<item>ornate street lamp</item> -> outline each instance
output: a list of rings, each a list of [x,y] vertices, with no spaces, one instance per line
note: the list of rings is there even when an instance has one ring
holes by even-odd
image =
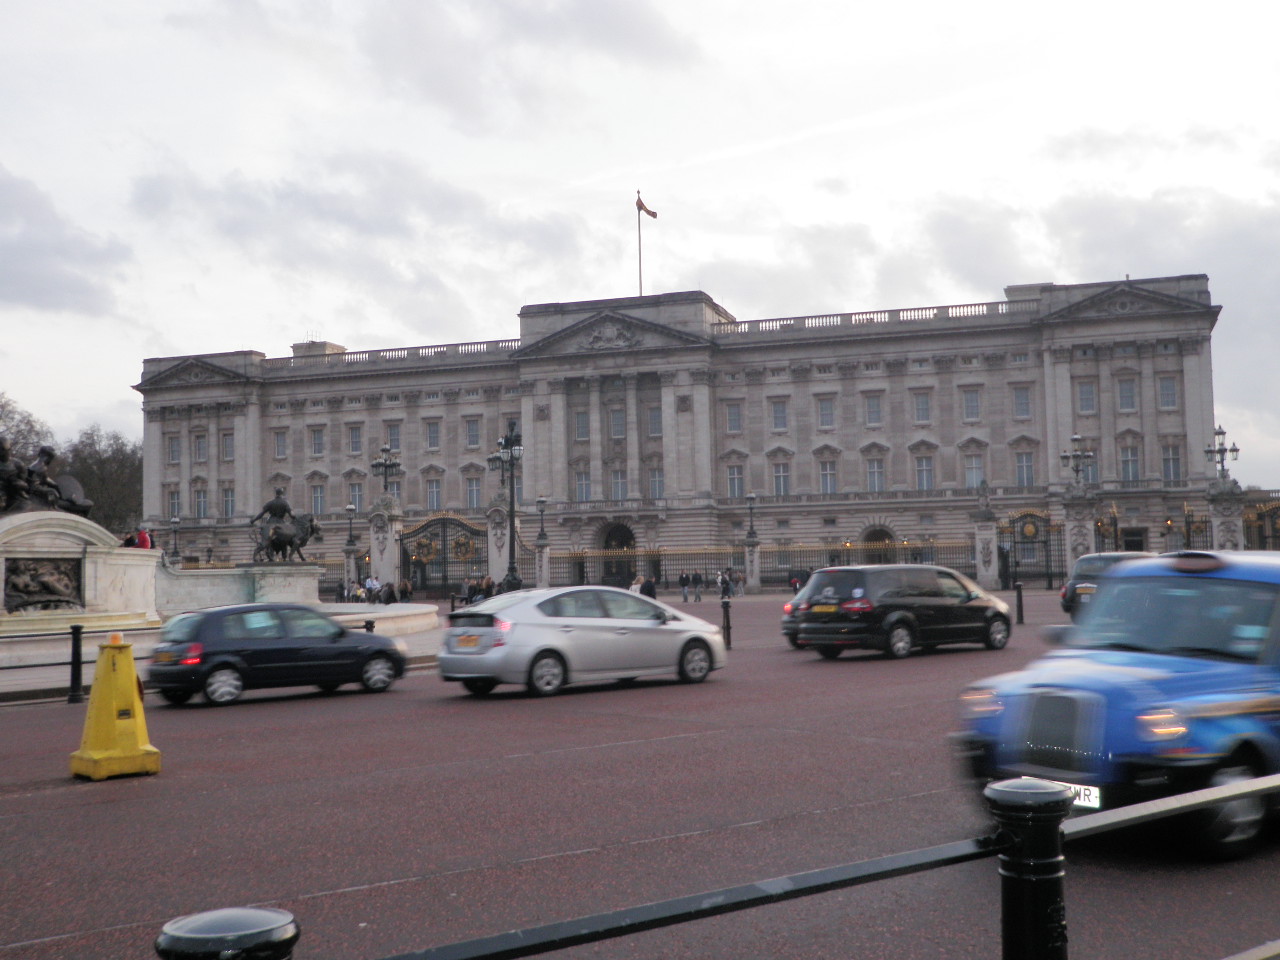
[[[1225,465],[1228,454],[1233,461],[1238,460],[1240,449],[1234,442],[1230,447],[1226,447],[1226,431],[1220,424],[1214,432],[1214,439],[1217,443],[1212,443],[1205,448],[1204,453],[1207,461],[1211,463],[1216,462],[1218,479],[1227,479],[1229,475]]]
[[[489,469],[500,471],[500,482],[509,489],[508,534],[508,572],[502,583],[503,592],[521,589],[522,582],[517,569],[515,555],[515,472],[524,452],[520,433],[516,429],[516,421],[510,420],[506,435],[498,439],[498,450],[487,457]]]
[[[384,494],[389,491],[388,478],[397,474],[401,465],[399,459],[393,456],[390,446],[385,443],[380,450],[381,456],[371,461],[371,468],[375,474],[382,477]]]
[[[1080,477],[1086,463],[1094,459],[1095,451],[1085,449],[1083,439],[1078,433],[1071,437],[1072,450],[1060,453],[1061,466],[1071,468],[1076,483],[1080,483]]]
[[[180,518],[175,515],[170,520],[172,535],[172,547],[171,552],[175,559],[178,555],[178,531],[180,523]]]
[[[539,515],[539,531],[536,541],[539,546],[545,546],[548,540],[548,536],[545,530],[544,519],[547,500],[544,496],[539,496],[536,501],[536,504]]]
[[[348,531],[347,546],[355,546],[355,540],[353,530],[353,519],[357,509],[353,503],[349,503],[344,509],[348,517]]]
[[[748,506],[749,514],[749,521],[747,535],[747,539],[753,542],[758,539],[756,530],[754,526],[754,509],[757,496],[754,492],[748,492],[745,497]]]

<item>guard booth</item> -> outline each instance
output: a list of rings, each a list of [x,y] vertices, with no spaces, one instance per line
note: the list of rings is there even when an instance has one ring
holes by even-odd
[[[1061,524],[1051,523],[1047,513],[1029,510],[1013,516],[996,528],[1000,557],[1001,588],[1008,589],[1020,581],[1027,586],[1038,585],[1041,580],[1045,589],[1052,589],[1066,579],[1066,555],[1064,530]]]
[[[415,527],[401,534],[401,567],[416,593],[420,591],[428,598],[447,600],[452,594],[460,593],[464,579],[482,579],[489,571],[487,528],[450,513],[441,513],[430,517]]]

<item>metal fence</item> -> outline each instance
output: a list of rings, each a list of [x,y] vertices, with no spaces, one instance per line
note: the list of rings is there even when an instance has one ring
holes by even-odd
[[[802,580],[812,570],[827,566],[902,563],[924,563],[941,565],[972,577],[977,575],[974,541],[970,538],[954,540],[922,540],[847,542],[823,544],[801,544],[765,545],[760,548],[760,577],[762,586],[786,586],[797,573]]]
[[[737,571],[745,569],[745,548],[740,545],[692,550],[640,549],[591,550],[550,553],[550,577],[552,586],[599,584],[626,587],[639,575],[653,578],[662,590],[675,588],[682,572],[701,572],[705,584],[713,584],[717,572],[731,569]]]

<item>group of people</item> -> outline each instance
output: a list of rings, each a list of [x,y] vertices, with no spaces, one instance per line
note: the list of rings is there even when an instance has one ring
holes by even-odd
[[[695,570],[691,574],[686,570],[681,571],[678,580],[684,602],[689,602],[691,590],[694,602],[701,602],[703,587],[714,583],[721,599],[745,595],[745,577],[742,571],[729,568],[722,571],[717,571],[713,576],[704,576],[701,571]]]
[[[153,545],[149,532],[145,526],[139,526],[136,531],[129,533],[122,539],[121,546],[126,547],[133,547],[145,549],[150,549]]]
[[[638,574],[632,583],[628,588],[630,592],[637,593],[656,600],[657,594],[656,583],[653,577],[645,577]]]
[[[486,575],[482,578],[465,578],[462,584],[462,594],[468,604],[492,597],[498,591],[497,586],[491,576]]]
[[[377,576],[369,575],[362,584],[355,580],[340,582],[337,589],[337,602],[366,603],[378,603],[389,604],[397,602],[409,602],[412,598],[412,584],[402,580],[398,586],[391,583],[383,584]]]

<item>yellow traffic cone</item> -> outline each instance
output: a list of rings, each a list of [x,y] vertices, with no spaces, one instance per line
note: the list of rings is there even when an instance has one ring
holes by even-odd
[[[135,670],[131,644],[123,643],[119,633],[111,635],[109,643],[99,644],[100,653],[97,661],[80,749],[71,753],[71,774],[96,781],[115,776],[159,773],[161,753],[149,743],[142,702],[142,689]]]

